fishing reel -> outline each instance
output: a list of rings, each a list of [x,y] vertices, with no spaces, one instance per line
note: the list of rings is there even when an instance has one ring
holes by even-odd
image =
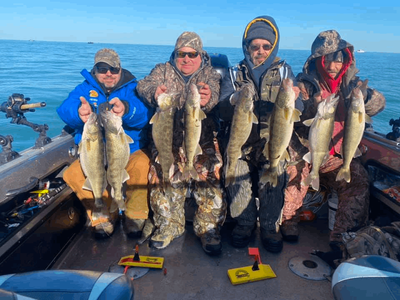
[[[23,94],[15,93],[10,96],[9,95],[8,101],[3,103],[0,107],[0,111],[5,112],[7,118],[13,118],[12,123],[17,123],[18,125],[18,119],[22,117],[24,113],[29,112],[33,112],[36,110],[33,108],[43,107],[47,106],[45,102],[44,102],[28,104],[28,101],[30,101],[30,98],[25,98]]]
[[[32,128],[34,131],[39,132],[39,137],[36,141],[35,148],[40,148],[52,141],[50,138],[46,136],[46,132],[48,129],[48,124],[41,125],[35,124],[28,121],[24,115],[24,113],[29,112],[33,112],[36,110],[33,108],[43,107],[47,106],[45,102],[27,104],[29,100],[30,102],[30,98],[25,98],[23,94],[15,93],[8,97],[10,98],[0,106],[0,111],[6,113],[6,118],[12,118],[11,123],[25,125]]]
[[[392,119],[389,121],[389,125],[393,126],[392,127],[392,132],[389,132],[386,136],[386,138],[395,141],[400,141],[400,118],[396,120]]]

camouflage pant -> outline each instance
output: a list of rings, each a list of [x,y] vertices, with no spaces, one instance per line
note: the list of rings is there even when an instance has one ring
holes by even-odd
[[[300,218],[298,214],[298,209],[302,207],[304,198],[307,192],[308,188],[307,186],[304,186],[300,183],[308,176],[310,169],[309,164],[303,160],[296,165],[287,167],[287,173],[289,177],[289,181],[285,193],[285,201],[283,209],[282,218],[282,222],[291,221],[298,222]]]
[[[258,185],[257,191],[254,186],[263,172],[263,167],[259,170],[252,164],[239,158],[236,171],[236,183],[227,187],[228,198],[230,201],[230,212],[232,217],[241,225],[254,225],[257,220],[257,216],[259,216],[260,226],[267,230],[277,229],[281,218],[281,213],[284,202],[284,192],[287,182],[287,175],[284,173],[278,177],[278,183],[277,187],[273,188],[268,185]],[[259,203],[259,211],[258,211],[255,198],[255,193],[258,193]]]
[[[340,157],[330,156],[329,160],[319,169],[320,185],[325,187],[329,190],[336,190],[338,197],[338,208],[336,214],[334,227],[330,235],[330,241],[342,241],[341,234],[351,229],[356,229],[367,224],[369,212],[369,189],[368,172],[357,159],[353,159],[350,165],[351,175],[351,179],[350,184],[343,180],[336,182],[336,176],[339,171],[343,161]],[[285,204],[283,212],[283,220],[298,220],[296,212],[302,205],[303,199],[307,191],[308,187],[301,186],[300,182],[308,175],[310,166],[304,162],[292,167],[290,180],[286,194]]]
[[[226,214],[226,203],[224,199],[223,191],[220,185],[220,171],[222,164],[222,159],[216,139],[214,141],[214,147],[203,148],[203,153],[196,158],[195,166],[196,170],[199,175],[199,181],[195,181],[191,190],[198,206],[193,221],[194,232],[198,237],[209,231],[217,230],[223,224]],[[159,163],[153,162],[150,168],[149,178],[150,186],[150,204],[154,214],[154,223],[157,228],[162,228],[167,226],[172,230],[171,234],[176,237],[181,235],[184,231],[185,223],[185,217],[184,206],[189,187],[189,183],[181,181],[180,176],[174,176],[171,180],[170,186],[163,186],[158,179],[162,178],[161,169]],[[180,169],[176,164],[175,169]]]
[[[126,183],[126,206],[127,208],[125,212],[126,216],[132,219],[147,219],[149,211],[148,198],[148,175],[150,163],[150,160],[147,154],[143,150],[138,150],[130,155],[129,161],[126,169],[130,177],[130,178]],[[91,218],[94,205],[93,193],[90,191],[82,189],[82,187],[86,179],[80,165],[79,160],[77,160],[63,173],[63,178],[82,202],[87,211],[89,218]],[[108,208],[110,208],[112,201],[109,187],[106,188],[102,197]]]
[[[336,181],[336,177],[343,162],[341,158],[335,156],[331,156],[326,164],[320,168],[320,184],[336,191],[338,196],[338,206],[336,214],[334,227],[330,235],[330,241],[342,241],[341,234],[349,230],[354,230],[366,225],[369,217],[369,187],[368,172],[357,159],[353,159],[350,165],[351,175],[351,180],[348,184],[345,180]]]

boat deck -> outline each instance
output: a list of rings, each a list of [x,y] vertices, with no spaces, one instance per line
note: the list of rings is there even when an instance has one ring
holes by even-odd
[[[223,244],[223,252],[218,256],[212,257],[207,255],[201,248],[200,240],[194,235],[191,222],[187,222],[185,234],[178,239],[173,241],[166,249],[158,250],[149,248],[147,241],[139,247],[139,255],[164,257],[164,269],[149,269],[148,273],[139,278],[133,279],[135,290],[135,299],[288,299],[333,299],[330,281],[326,279],[322,280],[308,280],[293,273],[287,264],[294,257],[307,255],[314,250],[329,251],[328,238],[329,232],[327,219],[318,219],[311,222],[303,222],[299,224],[300,234],[299,242],[293,243],[284,242],[283,252],[276,254],[269,253],[263,247],[259,238],[259,229],[255,232],[248,247],[258,247],[262,263],[270,265],[277,277],[269,279],[237,285],[232,285],[227,274],[228,269],[250,266],[254,264],[254,257],[249,256],[247,248],[237,249],[230,245],[230,234],[233,222],[226,222],[221,232]],[[103,240],[97,240],[93,237],[88,227],[81,232],[56,263],[52,269],[62,269],[107,271],[118,262],[121,257],[134,254],[136,240],[127,238],[123,231],[122,222],[120,222],[111,238]]]

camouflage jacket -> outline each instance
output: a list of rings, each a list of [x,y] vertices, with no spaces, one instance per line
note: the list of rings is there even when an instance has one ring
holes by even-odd
[[[350,103],[351,93],[361,79],[356,75],[359,71],[356,67],[354,55],[354,47],[344,40],[340,38],[340,36],[336,31],[330,30],[321,33],[314,42],[312,48],[312,53],[306,62],[303,68],[303,72],[297,75],[298,84],[301,91],[301,95],[304,105],[304,110],[301,119],[302,121],[313,118],[316,114],[317,110],[317,106],[314,100],[314,95],[322,91],[322,82],[321,78],[317,72],[316,59],[322,56],[341,50],[348,49],[352,55],[352,60],[350,65],[343,77],[337,94],[339,95],[340,101],[344,101],[345,107],[348,110]],[[373,116],[377,114],[383,110],[386,102],[384,96],[379,92],[374,89],[368,87],[363,91],[366,115]],[[302,124],[302,122],[297,122],[297,131],[304,145],[308,147],[308,134],[309,128]]]
[[[205,107],[201,107],[208,117],[202,121],[202,131],[200,141],[200,145],[203,149],[208,145],[213,145],[213,139],[217,130],[217,123],[213,113],[213,108],[217,105],[220,93],[220,74],[212,68],[210,60],[208,55],[204,53],[202,66],[190,78],[187,83],[184,80],[177,69],[169,62],[157,64],[148,76],[138,82],[137,89],[139,96],[153,106],[157,107],[156,99],[154,99],[155,92],[158,86],[165,85],[168,89],[168,93],[177,93],[178,101],[178,106],[175,114],[173,140],[174,141],[173,148],[175,158],[179,150],[183,143],[183,134],[184,130],[183,115],[184,104],[186,100],[188,88],[191,83],[196,83],[204,82],[210,86],[211,94],[210,100]]]

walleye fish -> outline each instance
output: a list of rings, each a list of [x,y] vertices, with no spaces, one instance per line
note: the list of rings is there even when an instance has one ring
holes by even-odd
[[[105,206],[102,197],[102,195],[107,185],[105,167],[105,151],[102,131],[97,114],[92,112],[84,126],[81,140],[78,151],[81,167],[86,177],[86,180],[82,188],[84,189],[92,191],[95,199],[95,206],[98,208]]]
[[[257,117],[253,114],[254,105],[253,98],[255,94],[254,87],[249,84],[244,86],[240,92],[233,94],[231,102],[235,107],[231,125],[229,140],[226,151],[225,180],[225,186],[235,184],[236,180],[236,169],[238,160],[242,154],[241,148],[245,143],[250,135],[252,129],[253,123],[258,123]]]
[[[129,175],[125,169],[128,163],[130,152],[129,143],[133,143],[132,138],[125,134],[125,132],[122,126],[122,118],[107,110],[103,110],[100,112],[101,122],[105,131],[106,149],[107,165],[108,163],[107,172],[107,180],[111,187],[111,195],[118,206],[121,210],[125,210],[126,208],[122,191],[123,183],[130,178]],[[116,208],[113,204],[110,209],[110,212],[114,212]]]
[[[357,148],[363,136],[364,131],[365,127],[365,122],[371,123],[372,121],[370,117],[365,113],[364,100],[362,93],[358,85],[352,92],[351,99],[350,108],[347,113],[347,117],[344,126],[344,135],[342,147],[342,152],[343,164],[336,177],[336,181],[344,180],[349,183],[351,179],[350,172],[350,164],[353,158],[353,157],[357,157],[362,155],[361,151]],[[367,81],[364,81],[363,85],[367,85]]]
[[[174,168],[173,167],[174,159],[172,151],[173,139],[173,131],[174,117],[176,109],[176,104],[174,100],[173,94],[164,93],[159,96],[157,100],[158,104],[158,108],[156,112],[150,121],[150,124],[152,124],[152,136],[156,147],[158,152],[158,160],[161,166],[162,171],[163,175],[163,179],[164,183],[168,183],[173,175]]]
[[[310,126],[309,136],[310,152],[304,155],[303,159],[309,163],[312,163],[312,169],[309,175],[303,180],[302,185],[307,186],[311,185],[314,190],[319,190],[319,167],[324,164],[329,157],[329,147],[333,132],[334,126],[334,119],[337,106],[339,101],[339,97],[334,98],[333,94],[326,99],[319,103],[315,118],[307,120],[303,122],[306,126]]]
[[[270,183],[272,187],[276,187],[277,185],[278,176],[282,174],[282,170],[280,170],[280,161],[284,160],[289,161],[290,159],[287,149],[293,133],[294,122],[300,121],[301,112],[295,108],[295,104],[296,96],[293,90],[293,81],[289,78],[287,78],[282,81],[279,93],[275,102],[274,108],[272,112],[270,123],[271,125],[269,141],[265,144],[264,153],[265,157],[269,159],[269,167],[263,173],[260,179],[260,183]]]
[[[194,161],[197,155],[202,154],[201,148],[199,144],[201,133],[201,121],[206,118],[205,113],[201,110],[200,105],[200,95],[197,86],[194,84],[190,84],[188,93],[188,97],[185,103],[185,107],[184,118],[185,125],[184,146],[186,158],[187,160],[182,173],[182,179],[187,181],[191,178],[197,180],[199,179],[198,174],[194,166]]]

